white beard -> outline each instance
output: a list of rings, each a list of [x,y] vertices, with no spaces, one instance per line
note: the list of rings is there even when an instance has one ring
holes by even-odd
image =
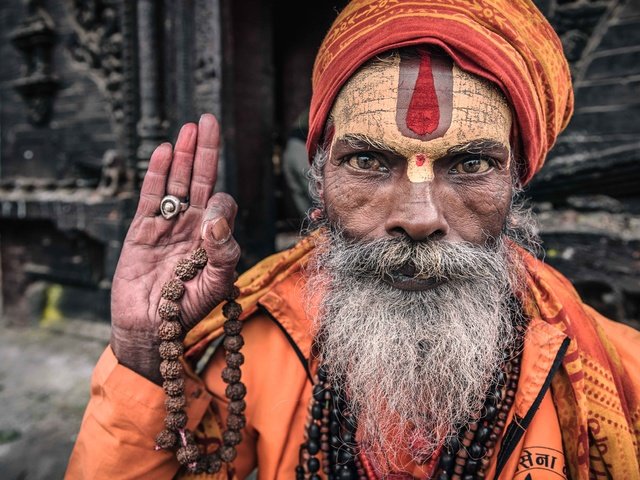
[[[515,327],[516,315],[512,300],[516,268],[502,240],[492,249],[440,241],[416,244],[401,238],[367,243],[346,240],[339,232],[322,234],[309,268],[309,292],[323,291],[315,327],[320,358],[328,371],[330,384],[339,386],[349,408],[357,417],[359,446],[379,461],[381,452],[388,467],[395,464],[399,455],[408,456],[414,461],[424,461],[459,427],[480,411],[491,381],[517,336]],[[414,264],[417,276],[447,278],[446,283],[426,291],[406,291],[395,288],[383,281],[386,275],[404,266],[408,261]]]

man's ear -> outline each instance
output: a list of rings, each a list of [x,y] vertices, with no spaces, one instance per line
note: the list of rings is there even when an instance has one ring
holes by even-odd
[[[510,138],[510,145],[511,151],[510,166],[513,182],[512,182],[514,189],[519,190],[523,189],[522,180],[526,173],[526,169],[528,164],[522,156],[521,158],[521,153],[523,150],[522,144],[515,121],[516,117],[512,107],[512,119],[514,119],[511,127]]]
[[[309,215],[310,219],[314,222],[318,222],[324,219],[324,213],[322,209],[318,207],[312,210]]]
[[[333,111],[327,120],[321,137],[319,143],[321,149],[326,152],[329,152],[332,143],[334,138],[335,132],[335,128],[333,116]]]
[[[324,196],[323,184],[320,180],[316,180],[316,189],[321,205],[324,205],[325,201]]]
[[[322,176],[314,181],[315,185],[315,190],[317,194],[317,205],[310,213],[310,218],[315,222],[319,221],[323,219],[325,215],[324,207],[325,203],[323,185],[322,178],[324,178],[324,172],[322,172]],[[326,163],[322,168],[324,169],[326,167]]]

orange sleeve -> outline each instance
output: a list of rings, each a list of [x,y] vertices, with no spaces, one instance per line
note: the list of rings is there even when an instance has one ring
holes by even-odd
[[[79,433],[68,464],[65,480],[88,479],[172,479],[179,467],[173,452],[155,451],[155,435],[162,430],[165,415],[164,402],[165,396],[161,387],[119,364],[110,347],[106,348],[92,374],[90,399],[83,418]],[[211,401],[211,396],[201,384],[187,377],[185,385],[185,393],[187,400],[188,429],[193,429],[201,420]]]

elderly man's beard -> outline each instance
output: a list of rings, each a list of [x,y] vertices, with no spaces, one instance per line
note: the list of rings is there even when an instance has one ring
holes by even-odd
[[[404,238],[362,242],[349,240],[335,229],[328,229],[322,234],[310,265],[309,292],[323,292],[316,321],[316,341],[322,361],[328,369],[330,384],[338,386],[350,410],[357,416],[359,445],[379,460],[381,451],[391,466],[400,455],[419,461],[429,457],[444,440],[480,411],[493,378],[516,340],[517,309],[513,300],[514,284],[520,276],[505,241],[499,240],[489,247],[439,241],[416,243]],[[415,277],[437,279],[443,282],[427,291],[408,291],[395,288],[385,281],[409,264],[415,268]]]

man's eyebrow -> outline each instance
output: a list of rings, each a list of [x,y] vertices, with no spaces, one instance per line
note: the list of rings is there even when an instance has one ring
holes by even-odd
[[[446,151],[450,155],[463,153],[480,154],[493,152],[494,153],[503,153],[507,154],[509,152],[509,148],[501,142],[491,139],[482,138],[484,139],[477,139],[463,144],[452,146]]]
[[[509,147],[501,142],[493,139],[485,138],[477,139],[461,144],[453,146],[447,149],[447,155],[454,155],[463,153],[470,154],[486,154],[490,153],[495,154],[509,154]],[[402,155],[397,149],[379,140],[374,139],[364,134],[350,133],[340,137],[337,142],[348,144],[352,149],[363,150],[372,149],[391,152],[398,155]]]
[[[338,142],[342,142],[348,144],[351,148],[360,150],[373,149],[393,152],[394,153],[399,154],[395,148],[383,142],[362,134],[346,134],[338,139]]]

